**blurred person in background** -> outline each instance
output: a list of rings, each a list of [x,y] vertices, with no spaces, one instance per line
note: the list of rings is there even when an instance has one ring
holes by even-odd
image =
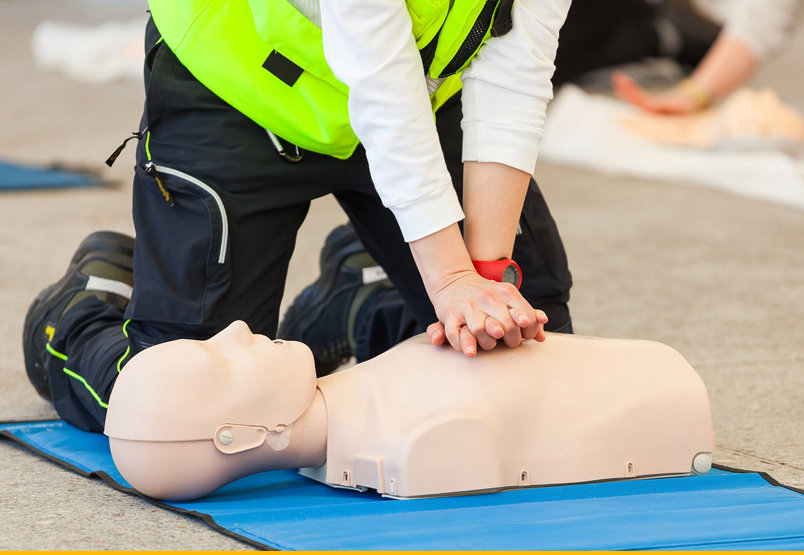
[[[561,31],[561,42],[556,58],[555,86],[571,81],[588,71],[635,61],[647,57],[671,57],[691,72],[690,76],[669,90],[661,93],[647,93],[624,72],[615,72],[612,76],[615,92],[622,98],[651,112],[666,114],[688,114],[704,108],[725,97],[747,82],[762,62],[784,47],[801,12],[803,0],[574,0],[564,27]]]

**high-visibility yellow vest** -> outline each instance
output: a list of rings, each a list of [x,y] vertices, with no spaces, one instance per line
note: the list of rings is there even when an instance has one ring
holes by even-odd
[[[353,153],[359,142],[350,125],[347,104],[349,88],[337,79],[325,60],[321,30],[286,0],[149,0],[153,19],[165,42],[197,79],[221,98],[264,128],[305,149],[345,159]],[[427,71],[432,78],[447,78],[430,98],[434,111],[461,88],[458,75],[470,62],[490,33],[494,20],[495,33],[504,34],[510,27],[511,0],[405,0],[413,23],[413,33]],[[494,13],[506,11],[500,27]]]

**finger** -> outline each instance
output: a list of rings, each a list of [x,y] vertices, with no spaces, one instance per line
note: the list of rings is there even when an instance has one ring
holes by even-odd
[[[541,326],[542,325],[535,321],[530,325],[521,329],[521,334],[523,339],[532,339],[536,337]]]
[[[511,308],[509,311],[513,320],[522,328],[527,328],[532,325],[537,323],[536,313],[531,308],[532,315],[530,316],[523,311],[516,308]]]
[[[487,316],[485,320],[485,329],[487,334],[496,340],[501,339],[505,335],[505,331],[499,321],[491,316]]]
[[[461,349],[467,357],[475,357],[477,353],[477,344],[475,336],[470,331],[468,327],[464,326],[460,328],[460,337]]]
[[[679,113],[677,108],[673,103],[661,98],[647,98],[641,107],[647,111],[659,115],[673,115]]]
[[[655,101],[651,101],[645,108],[652,112],[663,115],[684,115],[694,112],[696,109],[694,105],[687,103],[659,100]]]
[[[444,325],[446,337],[450,344],[455,350],[462,351],[460,331],[464,324],[464,323],[457,318],[453,317],[454,318],[448,318]]]
[[[648,101],[647,95],[643,89],[628,75],[624,71],[617,70],[612,73],[612,83],[616,96],[625,101],[640,107],[647,109]]]
[[[540,318],[543,318],[546,323],[547,316],[541,311],[534,310],[529,303],[513,285],[505,290],[505,295],[507,296],[509,307],[509,313],[513,321],[521,328],[528,328],[538,323]],[[510,333],[511,329],[506,329],[506,333]]]
[[[549,321],[547,316],[542,310],[535,310],[534,319],[530,325],[522,329],[522,335],[523,339],[536,339],[540,333],[543,337],[543,326]],[[512,312],[515,310],[511,308]]]
[[[437,322],[432,324],[428,327],[426,332],[431,342],[434,346],[439,346],[443,344],[446,339],[443,323]]]
[[[512,347],[516,347],[521,343],[522,339],[522,331],[528,328],[523,328],[517,325],[516,325],[511,329],[506,331],[503,340],[507,346]]]
[[[539,328],[538,332],[534,338],[537,342],[543,342],[547,339],[545,334],[543,325],[540,325]]]
[[[479,302],[476,307],[497,322],[503,330],[503,336],[511,333],[519,329],[521,325],[512,318],[509,307],[514,306],[519,309],[524,313],[525,310],[533,310],[527,302],[516,289],[512,284],[494,284],[491,288],[485,290],[479,298]],[[492,327],[490,336],[496,337]]]
[[[549,321],[547,315],[541,310],[536,310],[536,316],[538,325],[535,329],[535,335],[532,336],[532,339],[534,339],[538,342],[543,342],[546,338],[544,331],[544,325]],[[528,333],[530,339],[530,330]],[[525,335],[523,332],[523,336]]]
[[[489,318],[485,313],[472,311],[467,316],[467,327],[476,340],[479,347],[485,350],[491,350],[496,346],[497,340],[486,332],[486,322]],[[499,336],[503,336],[502,332]]]

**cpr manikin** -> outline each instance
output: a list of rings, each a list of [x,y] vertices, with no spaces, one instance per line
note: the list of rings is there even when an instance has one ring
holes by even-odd
[[[676,146],[710,149],[744,149],[773,148],[797,153],[804,152],[804,116],[794,108],[783,103],[776,93],[770,89],[759,90],[741,89],[731,95],[718,107],[687,115],[673,116],[642,113],[622,119],[622,123],[633,132],[655,142]]]
[[[179,500],[200,497],[238,478],[270,469],[301,468],[304,475],[336,487],[374,490],[393,497],[412,497],[538,485],[663,475],[681,475],[709,470],[714,443],[708,397],[700,377],[677,352],[658,343],[549,334],[544,344],[528,341],[513,349],[502,346],[471,359],[447,347],[434,348],[424,335],[412,338],[376,358],[339,373],[316,380],[312,355],[302,343],[275,341],[251,333],[244,322],[236,322],[208,341],[179,340],[151,347],[132,358],[119,377],[110,398],[106,425],[113,457],[122,476],[140,491],[155,498]]]

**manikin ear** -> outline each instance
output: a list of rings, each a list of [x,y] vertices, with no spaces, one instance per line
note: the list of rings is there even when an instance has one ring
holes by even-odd
[[[230,368],[219,358],[209,353],[198,341],[178,340],[151,347],[135,356],[125,367],[116,382],[110,398],[106,422],[105,434],[113,438],[138,441],[178,441],[211,440],[220,426],[227,424],[263,427],[271,432],[281,426],[289,426],[304,414],[314,397],[317,386],[312,353],[299,343],[294,350],[291,368],[268,369],[263,373],[238,373],[237,368]]]

